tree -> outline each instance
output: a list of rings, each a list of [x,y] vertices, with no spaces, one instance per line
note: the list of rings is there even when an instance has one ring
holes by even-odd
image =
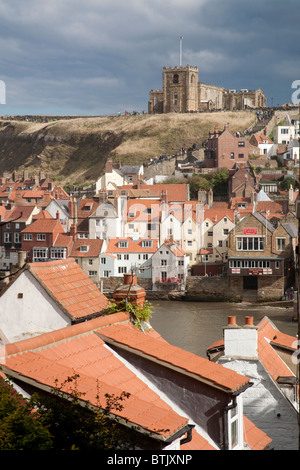
[[[105,394],[105,405],[92,409],[89,403],[84,401],[83,396],[77,390],[77,381],[80,376],[76,374],[68,378],[61,384],[56,386],[52,394],[48,393],[40,394],[36,393],[28,400],[17,394],[10,384],[3,382],[0,387],[0,450],[100,450],[119,449],[123,450],[134,449],[140,439],[140,434],[132,430],[128,430],[109,417],[115,412],[123,409],[123,403],[131,394],[123,392],[118,396]],[[68,391],[68,400],[64,391],[67,383],[71,385]]]
[[[38,419],[30,403],[14,391],[8,382],[1,380],[0,383],[0,450],[48,450],[52,448],[52,437],[49,431]]]
[[[291,185],[294,189],[296,186],[296,182],[295,178],[291,177],[287,177],[285,178],[284,178],[280,185],[282,190],[286,190],[287,191],[290,187]]]

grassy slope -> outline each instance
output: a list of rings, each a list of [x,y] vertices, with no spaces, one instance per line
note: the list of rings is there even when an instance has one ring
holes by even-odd
[[[165,153],[170,155],[175,153],[183,146],[189,147],[194,143],[200,145],[208,136],[208,132],[213,130],[216,125],[221,129],[228,123],[230,132],[247,129],[255,120],[255,113],[245,112],[221,112],[218,113],[182,114],[118,116],[89,117],[55,121],[47,124],[11,121],[0,121],[0,172],[16,170],[21,173],[26,167],[31,175],[43,169],[63,184],[79,182],[83,183],[94,182],[103,172],[106,159],[110,157],[124,164],[138,164]]]

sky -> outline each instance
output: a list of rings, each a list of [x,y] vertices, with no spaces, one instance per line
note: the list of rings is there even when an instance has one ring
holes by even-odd
[[[199,81],[232,89],[262,89],[267,97],[267,105],[279,105],[292,101],[293,92],[300,88],[300,0],[161,0],[42,0],[0,0],[0,115],[52,114],[57,115],[103,115],[137,111],[147,112],[150,89],[162,89],[162,71],[164,66],[173,67],[180,65],[180,39],[182,35],[182,65],[198,66],[199,72]]]

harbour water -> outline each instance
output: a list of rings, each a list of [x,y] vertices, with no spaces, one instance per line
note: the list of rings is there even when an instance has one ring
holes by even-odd
[[[245,316],[253,316],[255,325],[265,316],[269,317],[279,331],[289,334],[296,337],[298,333],[298,324],[294,319],[294,309],[285,307],[265,306],[257,304],[210,302],[161,301],[151,301],[154,308],[150,322],[153,328],[160,333],[161,336],[171,344],[198,355],[202,357],[206,357],[206,350],[212,343],[223,338],[223,328],[227,323],[228,316],[232,315],[236,316],[237,325],[244,325]]]

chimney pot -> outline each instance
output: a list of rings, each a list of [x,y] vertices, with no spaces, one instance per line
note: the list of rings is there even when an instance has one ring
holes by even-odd
[[[249,316],[246,316],[245,319],[245,325],[253,325],[253,317]]]
[[[235,325],[236,323],[236,316],[229,316],[228,319],[228,325]]]

